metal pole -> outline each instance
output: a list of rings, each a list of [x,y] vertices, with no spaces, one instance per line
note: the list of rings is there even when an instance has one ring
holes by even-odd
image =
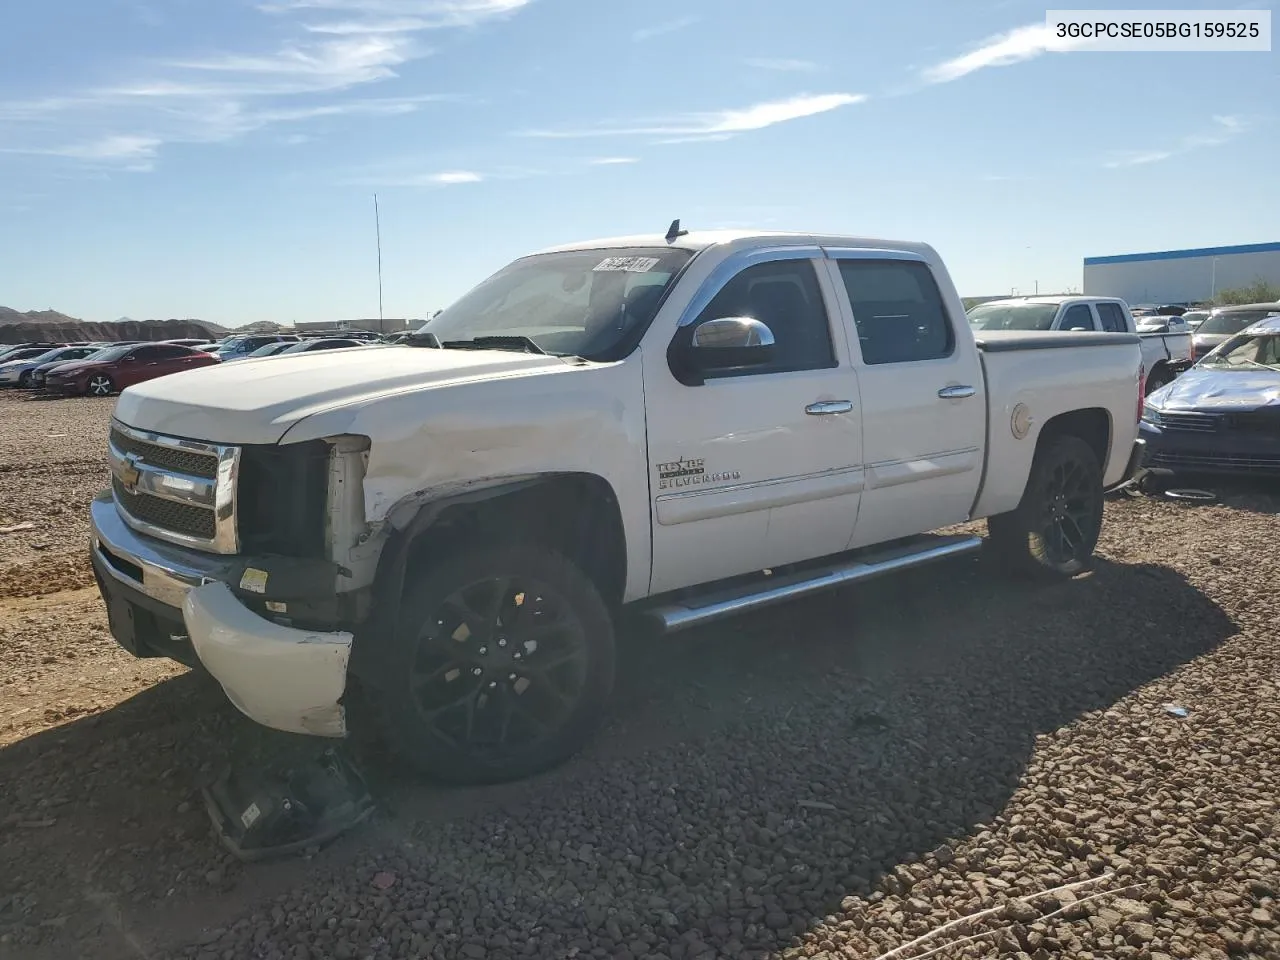
[[[378,287],[379,309],[379,334],[385,333],[383,317],[382,259],[381,254],[380,231],[380,218],[376,193],[373,197],[375,212],[375,224],[377,248]]]
[[[1215,256],[1211,261],[1211,301],[1216,298],[1216,267],[1217,259]]]

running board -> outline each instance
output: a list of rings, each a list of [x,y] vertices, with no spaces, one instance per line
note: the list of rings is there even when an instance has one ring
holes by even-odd
[[[977,551],[981,548],[982,539],[972,536],[945,536],[843,559],[817,567],[776,577],[769,577],[759,582],[659,605],[644,611],[646,616],[653,619],[663,632],[673,632],[890,573]]]

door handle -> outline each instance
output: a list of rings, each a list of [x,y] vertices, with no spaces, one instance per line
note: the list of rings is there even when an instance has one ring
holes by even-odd
[[[953,385],[942,388],[938,392],[938,397],[944,399],[962,399],[971,397],[975,395],[976,390],[973,386],[967,385]]]
[[[809,404],[805,409],[806,414],[815,416],[847,413],[853,410],[853,402],[846,400],[838,401],[821,401]]]

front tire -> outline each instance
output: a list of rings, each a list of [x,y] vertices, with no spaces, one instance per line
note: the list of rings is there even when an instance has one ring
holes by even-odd
[[[1145,383],[1144,396],[1149,396],[1157,390],[1172,382],[1173,376],[1166,370],[1161,368],[1154,371]]]
[[[1022,499],[1017,510],[988,518],[989,542],[1001,562],[1012,572],[1022,575],[1073,576],[1087,569],[1100,535],[1103,515],[1103,484],[1102,469],[1092,448],[1077,436],[1064,434],[1045,440],[1037,451]]]
[[[98,374],[90,377],[87,383],[86,389],[86,393],[91,396],[101,397],[108,396],[114,392],[115,387],[113,382],[109,376],[105,374]]]
[[[614,684],[615,646],[611,616],[593,583],[571,561],[542,546],[508,546],[472,548],[435,561],[432,567],[406,583],[398,626],[382,661],[380,690],[389,739],[402,756],[431,778],[459,784],[487,784],[523,778],[561,763],[584,745],[595,730]]]

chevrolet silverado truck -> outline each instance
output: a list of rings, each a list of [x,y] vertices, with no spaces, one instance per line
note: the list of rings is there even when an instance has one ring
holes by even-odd
[[[1118,298],[1082,296],[1038,296],[989,301],[972,307],[968,313],[969,322],[976,335],[1002,330],[1097,331],[1138,335],[1141,343],[1146,393],[1151,393],[1169,383],[1193,364],[1194,356],[1191,331],[1187,326],[1155,328],[1137,322],[1125,301]],[[1143,320],[1177,320],[1173,317],[1144,317]]]
[[[92,503],[92,560],[115,638],[132,653],[202,664],[246,716],[279,730],[339,738],[363,723],[381,727],[408,760],[436,779],[475,783],[518,778],[565,760],[589,738],[613,686],[617,614],[629,608],[669,633],[871,577],[978,551],[983,538],[930,532],[987,517],[989,549],[1012,568],[1054,577],[1084,570],[1101,531],[1104,492],[1135,469],[1142,386],[1138,337],[1099,333],[971,333],[960,299],[937,253],[925,243],[786,234],[686,233],[674,225],[667,235],[586,242],[515,260],[422,326],[410,342],[224,364],[127,388],[117,402],[108,445],[112,486]]]

